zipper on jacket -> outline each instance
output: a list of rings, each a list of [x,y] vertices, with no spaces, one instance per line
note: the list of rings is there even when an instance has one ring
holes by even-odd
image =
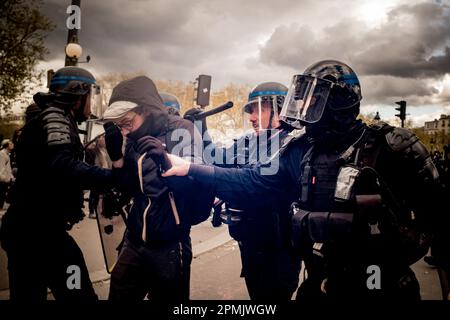
[[[148,197],[149,202],[145,210],[144,209],[143,218],[143,222],[142,235],[142,239],[145,243],[147,240],[147,232],[146,227],[147,223],[146,220],[148,212],[152,202],[151,203],[151,199]]]
[[[175,220],[175,222],[177,226],[180,225],[180,220],[178,212],[174,198],[173,192],[172,191],[168,191],[170,192],[168,193],[171,206],[172,210]]]
[[[142,235],[142,239],[145,243],[147,240],[147,222],[146,220],[149,209],[152,203],[150,197],[147,197],[149,202],[146,208],[143,213],[143,222]],[[143,154],[143,155],[139,157],[138,162],[138,173],[141,190],[141,192],[145,195],[144,191],[143,182],[143,160],[145,157],[146,153]]]

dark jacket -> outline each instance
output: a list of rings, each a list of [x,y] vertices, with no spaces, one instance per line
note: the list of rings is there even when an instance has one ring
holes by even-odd
[[[16,186],[10,208],[5,216],[10,220],[8,228],[19,231],[25,237],[37,233],[45,235],[66,230],[67,226],[77,222],[82,218],[83,190],[104,186],[112,183],[112,175],[111,170],[91,166],[83,162],[84,150],[80,140],[76,123],[65,107],[48,97],[48,101],[42,102],[42,94],[38,94],[34,97],[42,110],[41,114],[25,125],[16,147],[18,172],[17,173]],[[54,140],[55,130],[59,132]]]
[[[177,116],[169,115],[152,81],[146,77],[138,77],[121,83],[114,89],[110,103],[120,100],[134,102],[150,111],[141,127],[127,136],[124,167],[120,169],[122,178],[121,188],[133,198],[133,204],[129,213],[127,224],[128,228],[128,237],[136,242],[145,242],[153,244],[185,238],[189,235],[191,225],[207,218],[212,205],[213,195],[209,190],[200,187],[199,183],[192,180],[184,182],[180,179],[170,179],[174,183],[187,183],[186,187],[183,192],[171,192],[167,180],[162,178],[158,168],[152,159],[138,153],[136,146],[138,139],[145,136],[154,136],[166,144],[168,151],[183,157],[187,157],[201,161],[202,139],[192,123]]]

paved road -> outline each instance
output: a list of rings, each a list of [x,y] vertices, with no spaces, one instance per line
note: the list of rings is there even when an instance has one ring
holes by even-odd
[[[205,222],[192,228],[192,240],[194,255],[191,278],[191,299],[209,300],[214,299],[223,300],[249,299],[243,279],[239,277],[241,265],[239,249],[236,242],[231,240],[225,226],[218,228],[212,228],[210,222]],[[105,270],[96,221],[86,218],[83,222],[76,226],[71,232],[84,252],[91,278],[100,299],[106,299],[109,288],[109,277]],[[412,266],[421,284],[421,295],[424,300],[440,300],[441,296],[437,272],[422,260]],[[8,291],[3,289],[7,288],[6,267],[6,256],[0,249],[0,300],[8,298]]]

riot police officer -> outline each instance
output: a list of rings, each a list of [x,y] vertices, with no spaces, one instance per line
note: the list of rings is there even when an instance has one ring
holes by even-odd
[[[11,300],[41,301],[47,298],[47,288],[51,289],[55,298],[61,300],[80,300],[86,301],[98,299],[90,281],[88,271],[81,250],[67,231],[83,218],[83,190],[112,184],[112,174],[110,170],[87,165],[83,160],[84,150],[79,137],[77,122],[85,121],[90,114],[90,100],[91,86],[96,83],[93,75],[86,70],[76,67],[64,67],[56,72],[51,80],[49,93],[38,93],[34,95],[34,100],[41,111],[25,125],[17,144],[17,162],[18,168],[15,192],[11,205],[2,220],[1,243],[8,256],[10,295]]]
[[[280,200],[276,208],[254,208],[245,210],[231,201],[227,202],[221,214],[224,223],[228,224],[230,235],[238,242],[241,254],[242,267],[241,276],[245,278],[247,289],[252,300],[289,300],[298,285],[299,265],[295,260],[290,243],[290,217],[288,212],[289,202]],[[288,88],[277,82],[265,82],[256,86],[249,94],[248,101],[243,107],[254,130],[253,134],[246,135],[240,139],[236,140],[233,146],[225,151],[224,155],[230,150],[236,152],[231,163],[215,164],[222,167],[250,167],[258,163],[267,161],[264,157],[268,158],[279,151],[279,147],[292,129],[287,126],[281,126],[279,116]]]
[[[298,291],[297,298],[349,298],[374,297],[402,299],[420,299],[418,282],[409,266],[423,256],[429,248],[429,231],[442,221],[438,211],[433,207],[437,205],[438,174],[429,154],[418,138],[407,130],[382,124],[374,127],[369,127],[356,119],[362,97],[360,84],[357,76],[349,66],[339,61],[328,60],[319,62],[306,69],[304,73],[294,77],[280,116],[283,121],[295,127],[305,126],[306,136],[289,142],[280,156],[280,167],[276,175],[261,175],[261,167],[239,170],[215,168],[190,163],[169,155],[172,166],[164,175],[187,175],[213,188],[217,196],[228,201],[258,201],[268,205],[277,201],[280,196],[294,189],[298,200],[293,207],[294,217],[293,239],[308,271],[308,277]],[[374,277],[370,279],[370,272],[375,272]]]
[[[417,137],[407,130],[382,124],[369,127],[356,119],[362,97],[360,83],[354,71],[347,64],[332,60],[319,62],[307,68],[303,74],[295,76],[281,117],[293,125],[304,125],[312,145],[306,153],[300,165],[300,197],[294,207],[294,238],[303,257],[308,271],[308,278],[299,289],[298,297],[373,297],[405,299],[420,299],[418,282],[409,266],[428,252],[435,193],[438,189],[438,174],[429,154]],[[370,271],[375,273],[372,285],[369,278]]]

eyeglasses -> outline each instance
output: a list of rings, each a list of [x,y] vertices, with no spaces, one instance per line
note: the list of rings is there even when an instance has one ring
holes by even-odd
[[[133,128],[134,124],[134,120],[137,115],[137,113],[134,113],[134,115],[128,118],[125,118],[121,121],[115,124],[121,129],[130,130],[130,132]]]

